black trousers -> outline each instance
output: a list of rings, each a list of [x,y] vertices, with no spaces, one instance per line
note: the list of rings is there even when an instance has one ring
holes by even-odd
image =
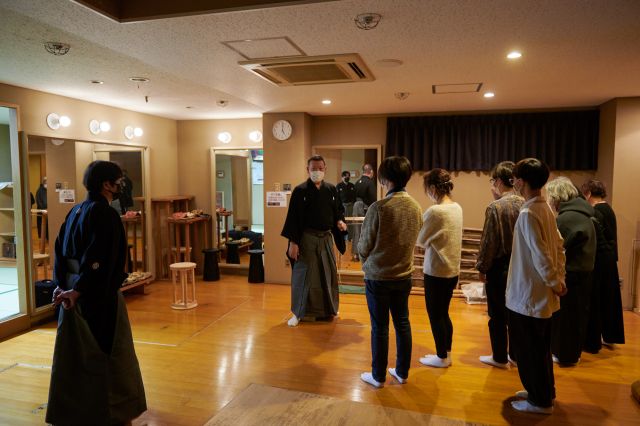
[[[385,382],[388,360],[389,332],[389,311],[391,313],[396,334],[396,373],[402,378],[407,379],[411,360],[412,343],[411,328],[409,318],[408,300],[413,282],[409,279],[397,281],[385,281],[365,280],[366,286],[366,296],[371,322],[372,374],[374,379],[380,382]]]
[[[508,333],[507,331],[508,321],[507,309],[505,305],[505,297],[508,271],[509,267],[509,258],[505,259],[496,259],[486,275],[487,279],[485,286],[489,319],[488,325],[493,357],[495,361],[502,363],[508,363],[507,352],[509,346],[509,356],[515,360],[515,355],[512,347],[512,343],[508,341]]]
[[[599,254],[597,254],[596,259],[591,286],[589,309],[586,333],[583,346],[583,350],[590,353],[598,353],[602,347],[602,336],[601,301],[601,287],[602,265],[599,259]]]
[[[432,332],[436,346],[437,356],[442,359],[447,358],[447,352],[451,352],[452,344],[453,326],[448,312],[452,295],[458,281],[458,277],[446,278],[435,277],[425,274],[424,276],[426,309],[429,317]]]
[[[518,364],[518,372],[522,383],[528,394],[528,402],[539,407],[550,407],[555,396],[555,388],[552,357],[550,348],[551,336],[551,318],[538,318],[526,316],[509,310],[509,337],[511,342],[515,343],[514,348]]]
[[[567,271],[566,276],[567,294],[560,298],[560,310],[554,313],[552,319],[552,331],[551,352],[559,359],[560,363],[572,364],[577,363],[580,357],[586,334],[589,315],[589,302],[591,290],[592,272],[579,272]]]

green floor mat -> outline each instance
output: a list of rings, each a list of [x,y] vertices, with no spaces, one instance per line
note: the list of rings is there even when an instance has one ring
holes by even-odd
[[[339,285],[339,293],[348,294],[365,294],[365,287],[363,286],[351,285]]]

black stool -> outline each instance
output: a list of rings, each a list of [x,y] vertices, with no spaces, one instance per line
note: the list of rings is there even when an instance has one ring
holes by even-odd
[[[210,248],[208,249],[203,249],[204,257],[203,281],[218,281],[220,278],[220,274],[218,260],[218,254],[219,250],[216,248]]]
[[[238,248],[241,243],[238,241],[228,241],[226,244],[227,251],[226,258],[226,263],[231,264],[240,264],[240,260],[239,255]]]
[[[264,283],[264,268],[262,258],[264,251],[265,250],[257,249],[255,250],[247,250],[250,255],[250,260],[248,280],[249,283]]]

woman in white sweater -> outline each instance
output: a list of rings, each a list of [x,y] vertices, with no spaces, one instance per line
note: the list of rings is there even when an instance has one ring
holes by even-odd
[[[452,344],[453,327],[448,311],[454,288],[456,287],[460,270],[463,220],[462,208],[450,198],[453,187],[450,174],[446,170],[437,168],[427,173],[424,177],[424,188],[427,195],[435,203],[423,214],[423,225],[418,237],[417,244],[425,248],[424,264],[423,265],[426,307],[430,322],[436,348],[437,355],[426,355],[419,360],[422,364],[433,367],[448,367],[452,364],[450,356]]]

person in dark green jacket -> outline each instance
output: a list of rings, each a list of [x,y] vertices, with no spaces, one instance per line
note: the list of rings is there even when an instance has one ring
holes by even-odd
[[[596,232],[593,221],[594,211],[590,204],[579,196],[578,190],[567,177],[559,177],[548,183],[546,188],[548,204],[558,213],[557,220],[558,228],[564,240],[567,294],[560,302],[560,310],[554,313],[552,321],[552,337],[551,346],[554,362],[566,365],[574,365],[579,362],[587,327],[589,308],[589,297],[591,293],[592,273],[594,268],[596,249]]]

